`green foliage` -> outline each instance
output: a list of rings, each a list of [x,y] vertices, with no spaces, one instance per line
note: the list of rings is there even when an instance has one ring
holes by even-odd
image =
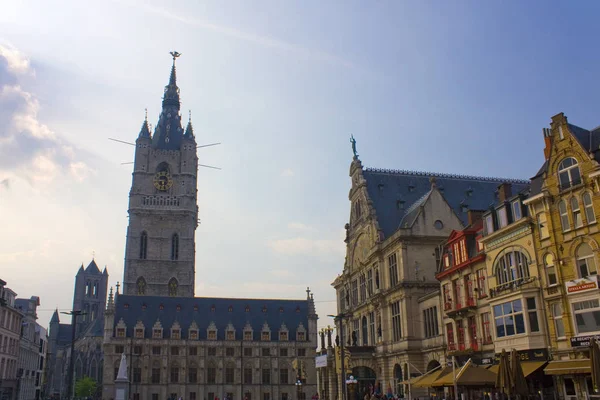
[[[95,395],[97,388],[97,382],[93,379],[89,377],[85,377],[78,380],[75,384],[75,397],[90,397]]]

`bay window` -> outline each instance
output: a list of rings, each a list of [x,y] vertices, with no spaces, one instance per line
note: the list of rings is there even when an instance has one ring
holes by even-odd
[[[575,324],[578,334],[588,334],[600,332],[600,300],[597,298],[573,303],[573,309]]]
[[[496,335],[498,338],[525,333],[525,325],[521,300],[515,300],[513,301],[497,305],[493,307],[494,311],[495,324],[496,328]]]

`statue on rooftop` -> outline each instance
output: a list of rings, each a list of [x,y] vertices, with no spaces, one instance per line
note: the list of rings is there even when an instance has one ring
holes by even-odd
[[[354,157],[356,157],[358,156],[356,146],[356,141],[352,134],[350,140],[352,146],[352,150],[354,155]]]

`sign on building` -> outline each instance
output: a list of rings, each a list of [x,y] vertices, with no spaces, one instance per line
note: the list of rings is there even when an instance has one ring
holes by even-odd
[[[599,288],[598,279],[598,275],[593,275],[588,277],[584,278],[577,279],[565,282],[565,286],[566,288],[567,294],[576,294],[593,290],[597,290]]]
[[[600,341],[600,335],[587,335],[589,336],[584,336],[572,337],[571,340],[571,346],[574,347],[585,347],[589,346],[590,339],[593,337],[596,341]]]
[[[327,366],[327,355],[319,355],[321,356],[317,356],[315,359],[316,368],[326,368]]]

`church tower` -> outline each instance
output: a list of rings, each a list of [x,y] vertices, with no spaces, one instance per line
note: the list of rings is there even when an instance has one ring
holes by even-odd
[[[75,282],[73,300],[73,310],[80,310],[84,312],[84,315],[77,319],[76,336],[82,334],[97,320],[103,321],[107,298],[108,280],[109,276],[106,268],[101,272],[94,259],[88,265],[85,270],[82,263],[75,278]]]
[[[143,295],[193,297],[195,282],[195,231],[198,225],[197,182],[198,159],[196,152],[197,147],[190,119],[184,132],[181,121],[179,90],[177,86],[175,61],[180,54],[172,51],[173,61],[169,82],[165,88],[161,113],[153,134],[151,134],[146,116],[136,142],[132,184],[129,196],[129,222],[126,240],[123,293],[127,295]]]

